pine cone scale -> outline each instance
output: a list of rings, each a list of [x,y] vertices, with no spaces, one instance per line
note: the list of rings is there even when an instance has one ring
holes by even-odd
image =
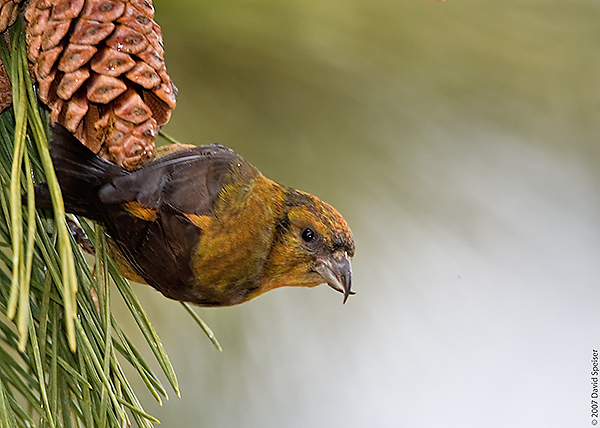
[[[90,72],[85,68],[81,68],[72,72],[64,74],[60,82],[56,91],[57,96],[62,99],[67,101],[71,99],[75,93],[90,76]]]
[[[98,55],[95,56],[91,64],[91,69],[100,74],[116,77],[132,69],[135,65],[135,61],[126,53],[116,51],[105,46]]]
[[[58,21],[51,18],[47,23],[46,27],[42,35],[42,39],[41,48],[44,50],[49,50],[57,46],[68,32],[70,27],[70,21]]]
[[[93,46],[87,45],[69,44],[65,50],[58,65],[58,69],[66,73],[74,71],[82,67],[90,61],[97,51],[97,48]]]
[[[73,33],[70,38],[70,43],[86,45],[96,45],[99,43],[112,33],[115,27],[114,23],[108,22],[102,22],[82,19],[77,22]]]
[[[52,9],[52,19],[59,21],[65,20],[69,20],[77,17],[81,11],[84,5],[85,0],[59,0],[54,2]]]
[[[114,22],[122,15],[125,9],[125,4],[121,2],[109,0],[98,0],[90,1],[88,0],[81,17],[90,20],[102,22]]]

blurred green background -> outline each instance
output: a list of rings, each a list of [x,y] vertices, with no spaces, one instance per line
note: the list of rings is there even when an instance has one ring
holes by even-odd
[[[315,194],[332,204],[345,216],[354,231],[357,249],[354,265],[356,295],[342,307],[342,296],[327,287],[277,290],[244,305],[222,309],[197,309],[222,342],[224,353],[216,352],[181,307],[144,285],[135,287],[174,362],[181,384],[182,399],[173,398],[160,407],[146,395],[147,410],[158,417],[164,427],[543,427],[590,426],[591,351],[600,347],[600,2],[588,0],[429,1],[425,0],[155,0],[156,20],[162,25],[168,70],[179,89],[178,105],[165,131],[182,141],[197,144],[216,142],[232,147],[272,179]]]

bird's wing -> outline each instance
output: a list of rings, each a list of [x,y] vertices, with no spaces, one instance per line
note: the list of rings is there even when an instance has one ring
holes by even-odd
[[[223,178],[229,171],[232,163],[240,158],[233,150],[217,145],[211,145],[188,149],[184,149],[163,157],[150,163],[128,175],[117,178],[102,188],[99,193],[101,202],[107,204],[129,204],[129,210],[138,208],[159,211],[166,205],[182,213],[197,215],[211,215],[213,203],[218,197],[223,185]],[[152,215],[152,211],[145,212],[138,209],[139,218],[149,219]]]
[[[212,145],[178,151],[160,158],[125,176],[117,178],[102,188],[98,194],[103,205],[104,218],[103,223],[130,267],[149,284],[171,298],[210,305],[211,297],[192,294],[191,286],[195,281],[191,266],[192,258],[203,235],[203,219],[213,215],[213,203],[218,199],[222,188],[232,181],[231,168],[243,161],[235,152],[222,146]]]

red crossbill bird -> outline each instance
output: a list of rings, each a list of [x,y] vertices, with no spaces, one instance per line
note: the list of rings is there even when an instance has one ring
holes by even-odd
[[[132,171],[102,159],[87,148],[62,127],[56,126],[50,152],[62,192],[66,211],[97,221],[103,225],[112,247],[115,259],[125,277],[140,283],[147,283],[169,298],[205,306],[229,306],[247,301],[270,290],[284,286],[300,286],[311,287],[324,283],[344,294],[344,303],[352,291],[352,271],[350,261],[355,251],[353,235],[345,220],[333,207],[314,196],[279,184],[265,177],[252,165],[232,150],[221,145],[170,147],[169,153]],[[51,208],[48,188],[36,188],[36,205]]]

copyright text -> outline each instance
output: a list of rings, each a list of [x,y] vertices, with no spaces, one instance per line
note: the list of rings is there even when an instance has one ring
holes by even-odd
[[[591,361],[592,365],[591,372],[591,382],[592,388],[590,398],[591,396],[591,424],[595,427],[598,423],[599,415],[598,411],[599,386],[599,376],[600,372],[599,367],[599,355],[598,350],[594,349],[592,351],[592,357]]]

